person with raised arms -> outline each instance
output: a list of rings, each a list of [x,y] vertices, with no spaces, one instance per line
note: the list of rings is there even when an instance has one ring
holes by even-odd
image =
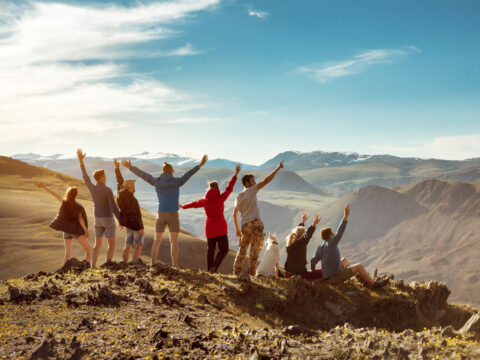
[[[138,201],[134,195],[135,191],[135,180],[124,180],[120,169],[120,165],[116,158],[114,159],[115,171],[117,182],[117,187],[118,193],[117,202],[120,210],[119,225],[126,227],[126,234],[125,245],[122,252],[123,261],[128,262],[130,252],[133,246],[134,248],[133,261],[140,257],[143,244],[144,228],[141,211]]]
[[[89,236],[88,227],[88,222],[85,210],[82,205],[75,200],[78,194],[78,189],[74,187],[67,188],[64,199],[58,194],[41,183],[35,183],[35,188],[44,190],[58,200],[61,204],[60,208],[56,216],[49,226],[52,228],[63,232],[63,236],[65,248],[64,264],[71,259],[72,245],[74,238],[81,245],[85,252],[85,260],[91,267],[91,247],[88,241]]]
[[[122,165],[151,185],[155,187],[158,201],[158,212],[156,222],[155,238],[151,251],[152,265],[156,264],[159,250],[166,227],[168,226],[170,237],[172,266],[178,267],[178,239],[180,228],[180,224],[178,212],[179,208],[179,188],[185,184],[208,160],[208,156],[204,155],[200,163],[189,170],[180,177],[174,177],[174,170],[172,165],[165,161],[163,167],[163,172],[159,177],[155,177],[132,165],[130,161],[123,160]]]
[[[242,177],[242,182],[244,189],[237,197],[233,214],[237,237],[239,237],[239,249],[236,256],[234,264],[234,274],[238,275],[242,272],[247,251],[250,245],[249,261],[247,269],[247,273],[254,276],[256,272],[257,262],[262,249],[265,235],[264,230],[264,225],[261,219],[260,212],[257,201],[257,193],[273,180],[276,175],[283,167],[283,161],[281,161],[275,170],[257,184],[253,174],[247,174]],[[241,226],[240,228],[238,217],[239,212],[241,215]]]
[[[323,277],[322,270],[318,269],[319,270],[312,269],[312,271],[307,271],[306,264],[307,266],[307,246],[315,231],[317,225],[321,220],[319,216],[315,215],[314,219],[311,225],[305,231],[305,223],[308,218],[307,213],[303,211],[301,223],[295,228],[292,231],[287,237],[287,248],[286,246],[287,258],[285,264],[285,269],[288,273],[287,276],[298,275],[308,280],[315,280]]]
[[[116,225],[113,216],[119,219],[120,212],[114,198],[112,190],[106,184],[106,177],[104,169],[95,170],[92,175],[96,181],[95,186],[91,181],[86,171],[84,160],[86,155],[81,149],[77,149],[77,154],[84,181],[91,195],[94,204],[95,228],[95,243],[92,262],[92,267],[95,267],[102,246],[104,235],[107,239],[108,243],[108,247],[106,255],[106,261],[111,261],[113,257],[116,243],[115,241],[116,229]]]
[[[213,273],[217,272],[223,260],[228,253],[229,249],[228,238],[228,229],[224,214],[224,203],[233,191],[239,173],[241,169],[240,163],[235,166],[235,172],[224,192],[220,192],[218,182],[214,181],[209,182],[209,188],[203,199],[180,205],[181,209],[200,208],[204,208],[206,215],[205,228],[205,232],[207,239],[207,270]],[[220,251],[215,255],[217,243]]]
[[[338,245],[346,229],[350,212],[350,208],[348,204],[344,207],[344,216],[335,234],[330,227],[322,229],[321,236],[324,241],[317,248],[315,256],[311,260],[311,270],[314,271],[318,262],[321,261],[323,276],[330,283],[335,285],[344,282],[356,274],[361,281],[374,288],[381,288],[388,284],[389,279],[375,281],[368,273],[362,264],[356,264],[352,266],[346,260],[341,258]]]

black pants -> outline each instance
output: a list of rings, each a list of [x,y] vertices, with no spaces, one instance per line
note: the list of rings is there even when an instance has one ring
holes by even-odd
[[[226,255],[228,254],[229,248],[228,241],[228,237],[226,233],[225,235],[213,238],[207,238],[208,249],[207,252],[207,267],[208,271],[213,272],[217,272],[217,271]],[[219,251],[214,259],[214,257],[217,243],[218,245]]]

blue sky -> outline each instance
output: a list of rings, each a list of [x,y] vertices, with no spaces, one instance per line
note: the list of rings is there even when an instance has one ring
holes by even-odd
[[[4,138],[0,145],[0,154],[32,152],[44,154],[73,152],[81,146],[91,155],[120,156],[143,152],[167,152],[198,157],[203,153],[258,164],[282,151],[293,150],[356,151],[362,153],[389,153],[397,155],[459,159],[480,156],[480,26],[478,21],[479,1],[301,1],[184,0],[180,1],[86,1],[2,2],[0,9],[0,128]]]

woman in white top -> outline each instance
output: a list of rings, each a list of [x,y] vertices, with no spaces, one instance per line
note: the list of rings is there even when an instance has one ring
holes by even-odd
[[[271,277],[278,276],[279,271],[279,267],[280,251],[278,243],[276,240],[276,233],[272,234],[269,233],[269,236],[266,243],[266,248],[262,258],[257,268],[256,272],[256,276]]]

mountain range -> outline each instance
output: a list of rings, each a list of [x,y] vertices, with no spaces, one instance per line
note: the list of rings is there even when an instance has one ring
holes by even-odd
[[[315,151],[311,152],[285,151],[260,165],[256,165],[241,163],[244,170],[259,171],[261,175],[274,169],[282,159],[285,163],[285,169],[294,172],[313,187],[312,192],[329,191],[336,196],[342,196],[353,190],[372,184],[384,186],[402,186],[431,178],[468,182],[480,180],[480,158],[461,160],[452,160],[409,158],[403,158],[390,155],[367,155],[355,153]],[[78,177],[78,164],[74,154],[70,157],[60,154],[45,156],[34,154],[15,154],[13,158]],[[135,164],[144,166],[157,165],[150,168],[158,173],[161,165],[166,161],[183,171],[197,164],[200,160],[178,155],[165,153],[151,153],[146,152],[128,157]],[[203,169],[233,169],[238,162],[233,160],[223,159],[210,159]],[[110,158],[93,157],[88,159],[90,163],[98,168],[112,168]],[[190,189],[191,193],[200,192],[204,189]],[[213,172],[208,174],[212,176],[218,175]]]

